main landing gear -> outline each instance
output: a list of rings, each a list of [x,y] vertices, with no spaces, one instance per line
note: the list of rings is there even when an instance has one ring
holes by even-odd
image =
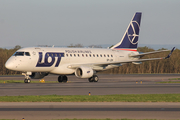
[[[60,75],[58,78],[58,82],[60,83],[64,82],[65,84],[68,80],[68,79],[66,75]],[[97,75],[93,75],[92,77],[88,79],[90,83],[91,82],[98,82],[99,79]]]
[[[60,83],[69,81],[68,80],[68,79],[66,75],[61,75],[58,77],[58,82]]]
[[[93,75],[92,77],[88,79],[90,83],[91,82],[98,82],[99,79],[97,75]]]

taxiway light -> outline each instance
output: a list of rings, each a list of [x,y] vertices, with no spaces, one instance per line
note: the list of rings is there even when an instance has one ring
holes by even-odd
[[[91,94],[91,92],[89,92],[89,97]]]

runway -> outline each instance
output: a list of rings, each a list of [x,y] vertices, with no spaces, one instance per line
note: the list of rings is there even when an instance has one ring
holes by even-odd
[[[160,74],[146,74],[144,75],[99,75],[100,80],[96,83],[89,83],[87,79],[79,79],[74,76],[69,76],[69,82],[67,83],[32,83],[28,84],[22,83],[16,83],[0,84],[0,96],[5,96],[5,95],[9,96],[26,95],[54,95],[52,94],[61,95],[88,95],[89,91],[93,95],[100,95],[121,94],[159,94],[176,93],[180,93],[180,84],[157,84],[156,82],[162,81],[166,81],[170,78],[176,78],[180,77],[180,75],[178,74],[164,74],[166,75]],[[24,80],[24,76],[1,76],[0,79],[7,80],[13,80],[11,79],[20,80]],[[50,75],[50,76],[45,77],[45,81],[57,81],[58,76],[54,75]]]
[[[0,118],[3,119],[3,118],[10,119],[17,119],[22,120],[20,119],[25,118],[25,120],[39,120],[44,119],[48,120],[55,119],[63,119],[67,118],[71,119],[75,118],[84,119],[82,118],[97,119],[104,119],[108,118],[115,119],[120,119],[124,118],[133,119],[176,119],[180,118],[180,103],[138,103],[130,102],[132,103],[122,102],[112,102],[98,103],[94,102],[82,103],[81,102],[75,103],[48,103],[44,102],[46,103],[0,103]]]
[[[41,102],[43,103],[35,102],[25,102],[13,103],[0,102],[0,119],[20,119],[25,118],[25,120],[43,120],[60,119],[67,118],[71,119],[76,118],[87,118],[100,119],[104,118],[119,119],[123,118],[134,119],[180,119],[180,103],[162,103],[124,102],[84,102],[86,103],[78,102],[66,102],[62,103],[58,102]],[[69,83],[29,83],[31,84],[20,83],[0,84],[0,94],[1,96],[34,95],[51,95],[55,94],[60,95],[88,95],[89,91],[93,95],[98,95],[121,94],[157,94],[176,93],[180,93],[180,84],[158,84],[155,82],[164,81],[168,81],[169,78],[179,78],[180,76],[179,74],[148,74],[138,75],[99,75],[100,79],[98,83],[89,83],[87,79],[79,79],[74,76],[69,76]],[[0,76],[0,80],[24,80],[24,76]],[[45,81],[56,81],[58,76],[54,75],[49,76],[45,77]]]

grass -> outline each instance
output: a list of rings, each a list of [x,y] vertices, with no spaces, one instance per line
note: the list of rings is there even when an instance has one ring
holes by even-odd
[[[180,78],[171,78],[168,80],[180,80]]]
[[[155,82],[158,83],[180,83],[180,81],[164,81],[162,82]]]
[[[73,118],[75,119],[50,119],[53,120],[158,120],[156,119],[127,119],[126,118],[120,119],[112,119],[108,118],[104,119],[79,119]],[[16,119],[0,119],[1,120],[18,120]],[[47,120],[46,118],[45,120]]]
[[[70,95],[66,96],[60,95],[49,95],[31,96],[0,96],[0,102],[180,102],[180,94],[121,94],[119,95],[90,95],[92,96],[86,95]]]
[[[157,120],[155,119],[128,119],[124,118],[122,119],[112,119],[106,118],[108,119],[52,119],[55,120]]]
[[[16,119],[0,119],[1,120],[18,120]]]
[[[177,80],[180,80],[180,78],[172,78],[168,79],[169,81],[155,82],[158,83],[168,83],[166,84],[171,83],[180,83],[180,81],[176,81]],[[175,81],[171,81],[174,80],[175,80]]]
[[[0,83],[5,83],[3,82],[8,83],[24,83],[24,80],[0,80]],[[58,81],[45,81],[45,83],[58,83]],[[40,81],[35,81],[31,80],[31,83],[40,83]]]

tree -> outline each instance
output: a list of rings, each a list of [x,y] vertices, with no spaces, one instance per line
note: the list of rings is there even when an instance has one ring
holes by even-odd
[[[68,46],[66,47],[75,48],[82,48],[84,46],[81,44],[74,44],[76,45],[71,44]]]
[[[21,49],[21,46],[19,45],[17,45],[13,48],[16,50]]]

